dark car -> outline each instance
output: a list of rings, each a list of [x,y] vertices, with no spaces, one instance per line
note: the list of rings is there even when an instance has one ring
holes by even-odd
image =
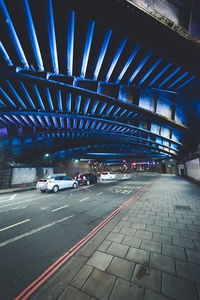
[[[77,175],[79,176],[75,177],[75,179],[78,183],[78,185],[89,185],[95,183],[99,182],[98,181],[97,175],[96,177],[94,174],[80,174],[82,175]]]

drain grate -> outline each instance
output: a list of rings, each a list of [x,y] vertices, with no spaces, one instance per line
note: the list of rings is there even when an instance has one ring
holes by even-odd
[[[175,210],[191,210],[190,206],[186,206],[176,205],[175,208]]]

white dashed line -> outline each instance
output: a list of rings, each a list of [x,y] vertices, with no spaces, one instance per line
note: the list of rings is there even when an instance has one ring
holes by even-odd
[[[25,219],[27,220],[24,220],[20,222],[14,224],[4,228],[0,229],[0,232],[11,228],[19,225],[27,222],[31,220],[29,219]]]
[[[95,195],[100,195],[104,193],[102,192],[100,192]]]
[[[89,199],[91,197],[88,197],[81,199],[80,202],[84,201]]]
[[[18,194],[16,194],[12,195],[9,199],[9,200],[13,200],[16,196]]]
[[[54,212],[60,210],[69,206],[70,205],[67,205],[60,207],[52,210],[52,212]]]

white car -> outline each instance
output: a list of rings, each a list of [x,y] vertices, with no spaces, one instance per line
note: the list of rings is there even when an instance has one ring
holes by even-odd
[[[116,175],[114,173],[110,172],[102,172],[100,177],[102,181],[103,180],[114,179],[116,178]]]
[[[52,191],[55,193],[62,189],[69,188],[77,188],[78,184],[78,182],[71,178],[67,176],[62,176],[58,175],[56,176],[52,176],[46,179],[39,179],[36,185],[36,188],[42,192],[51,191]]]

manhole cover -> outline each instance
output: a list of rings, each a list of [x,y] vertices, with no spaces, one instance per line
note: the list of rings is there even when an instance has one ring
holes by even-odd
[[[174,207],[176,208],[174,209],[179,210],[191,210],[190,206],[184,206],[178,205]]]

